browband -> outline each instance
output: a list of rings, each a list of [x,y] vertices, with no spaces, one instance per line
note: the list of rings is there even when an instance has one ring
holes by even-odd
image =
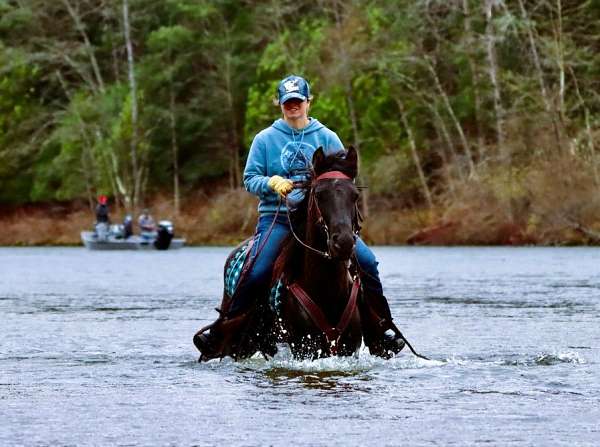
[[[340,171],[328,171],[318,176],[315,180],[316,181],[327,179],[341,179],[352,180],[351,177],[347,176],[347,175]]]

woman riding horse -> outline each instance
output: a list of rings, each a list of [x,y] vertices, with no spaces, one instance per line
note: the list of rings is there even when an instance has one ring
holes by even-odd
[[[194,343],[201,353],[202,360],[221,357],[231,353],[231,348],[246,332],[258,299],[268,295],[274,263],[280,253],[283,243],[291,232],[287,213],[294,210],[304,198],[305,190],[294,186],[310,179],[311,171],[311,160],[317,148],[323,147],[326,155],[345,152],[342,143],[337,135],[314,118],[308,116],[311,99],[309,83],[301,77],[292,75],[285,78],[278,84],[277,95],[283,117],[256,135],[251,146],[244,173],[244,184],[247,190],[259,197],[259,217],[248,270],[244,271],[227,309],[221,309],[219,318],[210,326],[210,331],[201,330],[194,337]],[[386,357],[399,351],[405,346],[401,335],[393,323],[391,313],[382,288],[377,267],[378,263],[373,253],[358,236],[354,242],[355,254],[359,266],[363,292],[363,302],[359,307],[362,330],[365,343],[372,354]],[[340,235],[331,234],[333,240]],[[339,245],[348,241],[338,240]]]

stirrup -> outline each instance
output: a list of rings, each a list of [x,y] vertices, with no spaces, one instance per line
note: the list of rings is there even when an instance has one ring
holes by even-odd
[[[210,337],[205,334],[196,334],[193,339],[194,344],[200,352],[198,362],[207,361],[216,358],[223,357],[220,353],[215,350],[210,340]]]
[[[397,354],[403,350],[406,344],[402,335],[397,333],[392,329],[388,329],[383,333],[382,347],[386,353],[392,352],[393,354]]]
[[[415,350],[410,343],[404,336],[397,326],[392,322],[394,321],[390,321],[390,325],[391,325],[390,329],[395,333],[395,340],[401,339],[402,341],[402,347],[398,352],[405,346],[409,346],[408,347],[413,354],[417,357],[426,360],[431,360],[427,357],[422,355],[415,351]]]
[[[221,318],[219,318],[212,323],[211,323],[203,327],[194,335],[193,339],[193,343],[200,353],[200,358],[199,356],[198,362],[210,360],[211,359],[220,357],[219,353],[216,350],[211,342],[211,334],[206,334],[206,332],[210,330],[220,322]]]

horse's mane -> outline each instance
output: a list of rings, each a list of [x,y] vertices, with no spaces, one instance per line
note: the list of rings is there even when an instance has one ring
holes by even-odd
[[[281,252],[275,262],[273,271],[272,280],[276,281],[280,279],[287,283],[292,282],[294,273],[301,271],[301,266],[302,258],[301,253],[303,249],[291,234],[284,243]],[[326,172],[335,171],[339,171],[353,179],[357,176],[358,172],[356,161],[353,162],[346,159],[347,151],[341,151],[324,157],[314,169],[313,178]],[[307,216],[311,184],[306,186],[306,193],[302,202],[298,205],[297,209],[290,214],[290,220],[296,234],[301,238],[305,239],[306,231],[306,221],[316,221],[316,216]],[[310,210],[312,214],[316,210]]]

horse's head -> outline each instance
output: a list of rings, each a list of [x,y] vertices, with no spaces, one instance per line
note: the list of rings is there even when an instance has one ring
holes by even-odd
[[[310,203],[313,212],[324,227],[327,235],[327,249],[333,259],[348,260],[353,253],[356,236],[355,232],[358,228],[358,218],[356,208],[359,193],[353,181],[357,174],[357,151],[351,146],[346,153],[326,156],[321,147],[314,153],[312,163],[315,174],[312,185]]]

